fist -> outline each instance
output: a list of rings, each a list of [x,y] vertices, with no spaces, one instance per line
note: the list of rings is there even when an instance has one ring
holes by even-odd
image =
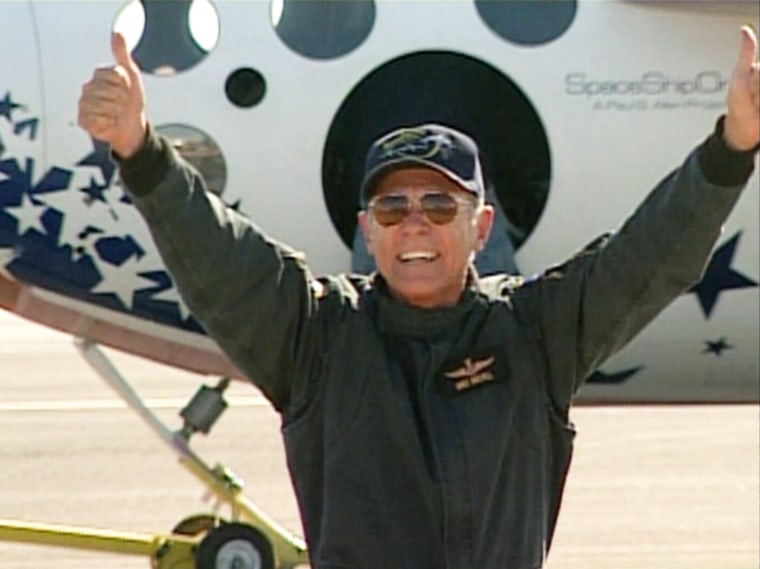
[[[724,128],[724,137],[727,144],[737,150],[749,150],[755,147],[760,141],[760,79],[758,57],[758,39],[750,26],[744,26],[741,30],[741,43],[738,61],[732,75],[727,98],[727,113]]]
[[[128,158],[138,151],[144,144],[147,128],[147,121],[144,110],[145,102],[144,90],[139,68],[126,47],[123,35],[115,33],[110,40],[115,65],[99,67],[95,70],[91,79],[83,85],[78,108],[78,124],[93,137],[109,144],[114,152],[122,158]]]

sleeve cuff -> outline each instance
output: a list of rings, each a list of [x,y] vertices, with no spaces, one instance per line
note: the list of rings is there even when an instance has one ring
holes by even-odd
[[[111,151],[112,160],[118,165],[121,178],[130,194],[139,197],[146,196],[158,185],[165,176],[175,159],[174,152],[169,143],[154,130],[149,123],[144,146],[138,152],[126,159],[123,159]]]
[[[714,185],[725,187],[744,186],[753,172],[755,156],[759,149],[760,145],[748,151],[737,151],[730,148],[726,143],[723,134],[725,114],[717,120],[714,132],[705,140],[699,148],[698,155],[699,164],[707,180]]]

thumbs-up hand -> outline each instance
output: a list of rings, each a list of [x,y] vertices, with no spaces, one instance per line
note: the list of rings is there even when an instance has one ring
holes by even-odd
[[[95,70],[91,79],[83,85],[79,103],[78,124],[93,137],[108,143],[113,151],[123,158],[129,157],[139,150],[144,143],[147,129],[147,121],[144,110],[145,100],[143,85],[139,68],[128,51],[124,37],[118,33],[113,33],[111,39],[111,46],[115,64],[111,66],[99,67]]]
[[[758,57],[758,39],[750,26],[743,26],[741,30],[741,42],[738,62],[733,72],[727,97],[727,105],[728,109],[724,129],[724,137],[729,146],[737,150],[750,150],[760,142],[760,79]]]

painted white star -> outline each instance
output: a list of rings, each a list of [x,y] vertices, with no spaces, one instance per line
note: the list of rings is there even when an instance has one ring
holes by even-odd
[[[75,176],[74,180],[67,190],[48,193],[42,198],[47,205],[63,214],[59,240],[59,245],[70,245],[75,252],[77,247],[83,247],[89,251],[91,247],[86,244],[80,236],[85,227],[89,225],[99,228],[102,232],[86,237],[93,240],[109,235],[130,235],[145,251],[147,259],[159,259],[158,254],[154,247],[147,227],[134,206],[114,200],[109,204],[96,201],[87,206],[83,194],[76,188],[83,178]],[[122,192],[120,188],[112,187],[108,193]],[[97,253],[93,251],[91,256],[95,257]]]
[[[17,235],[22,235],[30,229],[36,230],[42,234],[46,233],[45,229],[41,222],[40,217],[47,207],[44,205],[38,205],[33,202],[27,194],[22,194],[22,203],[18,206],[6,207],[5,211],[16,217],[18,224]]]
[[[141,276],[136,273],[148,271],[136,257],[131,257],[119,266],[116,266],[106,262],[97,263],[102,278],[90,292],[97,294],[114,294],[129,309],[133,309],[134,295],[135,291],[147,288],[146,280],[155,285],[151,280]]]
[[[31,157],[38,156],[40,152],[39,136],[40,132],[38,128],[38,138],[33,140],[30,137],[30,130],[25,130],[18,134],[14,133],[14,125],[5,120],[0,120],[0,138],[5,146],[4,155],[6,158],[13,157],[23,164],[27,157]],[[25,119],[16,119],[17,123]]]
[[[94,177],[101,178],[100,174],[85,173],[82,168],[75,168],[72,173],[68,188],[64,190],[46,193],[38,198],[51,208],[61,212],[63,216],[60,238],[60,245],[68,244],[74,246],[79,244],[78,234],[88,225],[98,227],[108,234],[123,232],[118,226],[118,220],[114,219],[107,204],[97,201],[87,204],[85,195],[79,188],[88,187]]]
[[[66,190],[48,193],[41,197],[45,204],[63,214],[59,239],[59,245],[70,245],[74,247],[80,244],[79,234],[88,225],[99,227],[106,232],[115,225],[110,219],[107,210],[106,204],[95,202],[90,209],[84,203],[83,194],[70,185]],[[107,223],[108,227],[104,227]]]
[[[175,287],[171,285],[171,287],[157,293],[151,296],[152,299],[173,302],[177,304],[182,320],[186,321],[191,314],[190,310],[183,301]]]
[[[17,256],[16,252],[11,248],[0,248],[0,276],[5,278],[8,280],[15,280],[14,278],[6,268]]]

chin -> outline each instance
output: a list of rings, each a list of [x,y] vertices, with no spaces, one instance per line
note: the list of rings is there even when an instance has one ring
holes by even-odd
[[[395,297],[403,301],[408,304],[425,308],[432,308],[446,306],[455,304],[458,299],[458,295],[450,295],[438,287],[428,286],[421,284],[417,286],[411,286],[408,284],[405,286],[390,287]]]

